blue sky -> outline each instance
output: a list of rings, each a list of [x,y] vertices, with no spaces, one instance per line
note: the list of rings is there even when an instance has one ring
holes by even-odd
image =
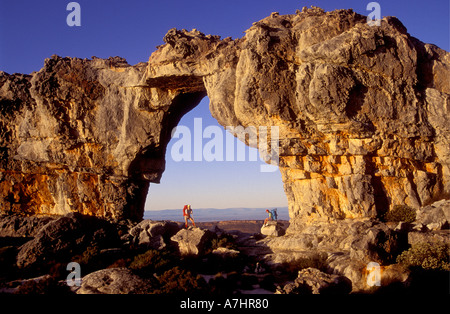
[[[68,1],[60,0],[25,1],[21,0],[0,0],[0,70],[10,73],[30,73],[41,68],[45,59],[54,54],[84,58],[118,56],[126,58],[130,64],[146,61],[157,45],[163,44],[162,38],[170,28],[198,29],[204,33],[239,38],[255,22],[277,11],[281,14],[290,14],[303,7],[314,5],[330,10],[352,7],[356,12],[367,15],[366,6],[370,1],[341,0],[337,1],[259,0],[186,1],[176,0],[165,1],[77,0],[81,7],[81,27],[69,27],[66,23]],[[184,203],[191,203],[194,208],[263,207],[286,206],[287,202],[284,193],[279,172],[263,173],[259,171],[260,162],[174,162],[168,155],[167,166],[160,185],[151,185],[146,209],[180,208]],[[449,51],[449,0],[409,1],[389,1],[379,1],[382,16],[396,16],[402,21],[411,35]],[[208,112],[208,101],[206,97],[200,105],[183,118],[180,124],[191,126],[195,117],[203,118],[203,126],[218,125]]]

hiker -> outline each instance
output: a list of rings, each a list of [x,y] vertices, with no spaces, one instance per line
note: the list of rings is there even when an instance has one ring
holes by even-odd
[[[271,212],[267,209],[266,210],[267,214],[268,212],[269,217],[264,220],[264,222],[263,226],[266,226],[268,222],[269,221],[273,221],[273,216]]]
[[[276,221],[277,219],[277,209],[274,209],[270,211],[267,208],[266,211],[269,215],[269,217],[264,220],[264,226],[266,226],[269,220],[270,221]]]
[[[183,209],[183,214],[185,221],[185,228],[188,228],[188,220],[192,220],[191,221],[194,227],[196,227],[195,224],[194,220],[191,216],[193,212],[191,206],[192,205],[185,205]]]

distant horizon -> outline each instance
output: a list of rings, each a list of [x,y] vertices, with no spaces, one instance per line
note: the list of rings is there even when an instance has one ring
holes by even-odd
[[[288,209],[288,206],[269,206],[267,207],[227,207],[223,208],[213,207],[206,207],[198,208],[192,207],[193,210],[234,210],[238,209],[243,210],[248,209],[252,210],[263,209],[275,209],[273,208],[282,209]],[[156,209],[148,210],[144,210],[144,212],[150,212],[165,211],[178,210],[182,210],[185,204],[184,203],[181,207],[177,208]]]
[[[236,220],[262,220],[268,217],[268,216],[264,209],[270,209],[277,208],[278,216],[278,220],[290,220],[288,207],[284,206],[285,207],[277,207],[247,208],[243,207],[237,208],[224,208],[226,209],[209,208],[197,209],[193,208],[193,217],[196,222],[227,221]],[[144,219],[157,220],[168,220],[180,222],[184,221],[182,213],[182,209],[168,209],[164,210],[144,211]]]

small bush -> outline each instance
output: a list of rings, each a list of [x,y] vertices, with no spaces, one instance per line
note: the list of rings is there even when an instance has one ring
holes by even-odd
[[[395,222],[403,222],[410,223],[416,220],[416,210],[408,206],[404,205],[395,205],[393,209],[385,214],[385,219],[386,221]]]
[[[237,249],[237,246],[234,239],[231,235],[227,234],[225,234],[213,239],[211,243],[212,250],[222,247],[230,249]]]
[[[130,269],[137,271],[140,275],[145,276],[151,276],[155,272],[162,272],[170,268],[174,261],[171,258],[170,253],[163,251],[149,250],[144,253],[136,256],[130,265]]]
[[[178,267],[175,267],[167,271],[157,278],[160,286],[159,289],[155,289],[152,293],[159,294],[181,294],[185,295],[186,293],[193,294],[202,292],[206,291],[206,282],[201,276],[192,274],[190,271],[183,270]]]
[[[299,271],[310,267],[318,269],[322,271],[326,272],[328,267],[327,260],[328,256],[326,253],[322,253],[318,252],[309,257],[303,258],[290,262],[286,262],[282,264],[281,270],[285,273],[290,277],[295,278],[297,277]]]
[[[74,257],[74,261],[75,261],[82,265],[88,265],[94,262],[97,258],[100,252],[100,249],[96,246],[90,246],[86,248],[86,249],[82,254]]]
[[[71,294],[69,287],[65,284],[59,282],[58,278],[48,275],[38,279],[31,279],[22,284],[15,293],[18,294],[54,294],[67,295]]]
[[[94,245],[95,246],[90,246],[86,248],[86,249],[82,254],[74,256],[72,259],[72,261],[79,263],[81,267],[84,274],[86,274],[103,268],[107,265],[104,265],[105,259],[101,257],[100,251],[101,251],[99,247]]]
[[[441,242],[433,242],[427,243],[423,243],[415,244],[409,250],[405,251],[397,257],[397,262],[402,264],[410,268],[422,268],[426,270],[439,270],[450,271],[450,247],[448,244]]]
[[[130,258],[121,258],[116,260],[106,268],[113,268],[124,267],[128,267],[132,261],[131,260]]]
[[[208,283],[209,289],[208,293],[212,295],[221,295],[227,294],[231,295],[236,289],[238,277],[237,275],[233,273],[232,275],[228,274],[229,275],[225,278],[222,273],[217,273],[215,277],[211,278]]]

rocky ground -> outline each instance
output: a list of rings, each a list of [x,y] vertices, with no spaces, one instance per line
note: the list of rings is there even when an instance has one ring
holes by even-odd
[[[264,220],[230,220],[226,221],[202,222],[196,222],[196,225],[202,228],[213,230],[216,227],[228,232],[237,231],[244,233],[254,234],[255,233],[260,233]],[[289,226],[289,221],[283,220],[279,220],[281,226],[285,229]]]
[[[303,235],[284,233],[286,223],[272,222],[257,233],[247,233],[231,229],[231,226],[242,226],[243,222],[212,223],[208,226],[183,228],[178,222],[144,220],[139,223],[114,224],[102,219],[74,213],[59,217],[41,217],[3,216],[0,220],[0,293],[9,294],[176,294],[184,293],[205,295],[259,293],[304,294],[323,294],[425,292],[449,293],[449,228],[450,201],[441,200],[418,211],[410,222],[361,221],[359,225],[345,222],[325,225],[305,228]],[[229,230],[220,229],[221,225],[229,226]],[[248,222],[251,227],[257,222]]]

